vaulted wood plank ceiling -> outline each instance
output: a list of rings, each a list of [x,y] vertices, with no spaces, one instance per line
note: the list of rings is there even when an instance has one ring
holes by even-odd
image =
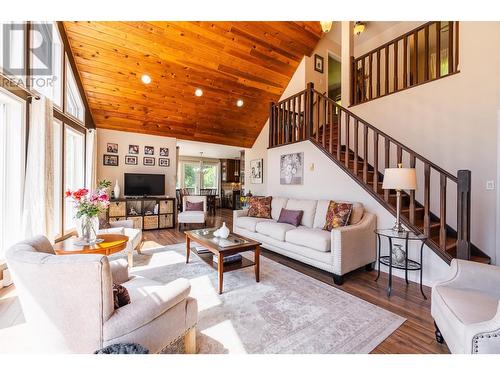
[[[96,126],[103,128],[175,137],[183,139],[247,147],[251,147],[267,119],[269,102],[278,100],[304,55],[310,55],[321,36],[319,22],[63,22]],[[152,79],[151,85],[141,83],[142,74],[148,74]],[[197,97],[193,94],[196,88],[203,89],[203,97]],[[238,99],[245,101],[243,107],[235,106]]]

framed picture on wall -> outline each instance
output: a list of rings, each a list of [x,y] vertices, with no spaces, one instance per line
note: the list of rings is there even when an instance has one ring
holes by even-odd
[[[294,153],[290,154],[281,155],[280,160],[280,184],[285,185],[299,185],[303,183],[303,172],[304,160],[303,153]]]
[[[170,159],[168,158],[159,158],[159,166],[164,167],[169,167],[170,165]]]
[[[107,143],[107,153],[118,153],[118,144],[114,143]]]
[[[103,165],[106,166],[118,166],[119,164],[119,160],[118,155],[114,155],[104,154],[103,157]]]
[[[135,155],[139,154],[139,145],[129,145],[129,148],[128,153],[131,154]]]
[[[250,174],[251,179],[251,183],[256,184],[262,184],[263,182],[263,159],[256,159],[250,161],[250,169],[251,176]]]
[[[315,54],[314,57],[314,67],[315,71],[320,72],[318,73],[323,73],[324,69],[324,61],[323,57],[317,54]]]
[[[128,165],[136,165],[138,164],[138,160],[137,156],[131,156],[127,155],[126,157],[125,155],[125,164]]]
[[[154,147],[152,146],[145,146],[144,149],[144,154],[147,155],[154,155]]]
[[[164,147],[161,147],[160,149],[159,156],[166,157],[170,156],[169,155],[169,149]]]
[[[143,160],[143,165],[148,166],[155,166],[155,158],[153,157],[144,157]]]

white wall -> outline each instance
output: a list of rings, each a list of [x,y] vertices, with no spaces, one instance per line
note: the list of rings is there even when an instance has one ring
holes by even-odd
[[[273,196],[283,196],[291,198],[314,199],[326,199],[362,202],[366,210],[377,215],[377,228],[391,228],[394,224],[395,218],[387,210],[332,161],[323,154],[318,148],[308,141],[304,141],[286,146],[269,149],[267,155],[268,168],[266,177],[267,183],[267,194]],[[287,153],[304,152],[304,181],[302,185],[280,185],[279,176],[280,156]],[[447,264],[443,261],[430,249],[424,246],[424,267],[423,280],[425,284],[430,286],[435,281],[443,277],[449,268]],[[413,259],[419,259],[419,244],[414,243],[410,247],[409,256]],[[409,271],[409,278],[413,281],[418,282],[418,273]],[[388,244],[385,239],[382,244],[382,249],[387,251]],[[404,277],[404,273],[397,270],[393,274],[400,277]],[[382,270],[387,273],[387,268],[383,266]]]
[[[487,191],[485,187],[488,180],[497,181],[497,114],[500,107],[500,77],[492,68],[500,65],[500,50],[490,47],[500,44],[500,22],[460,22],[460,54],[459,67],[460,73],[350,108],[353,112],[445,169],[455,174],[460,169],[470,169],[472,173],[472,217],[471,234],[472,242],[491,257],[494,263],[496,256],[496,218],[497,196],[496,191]],[[449,183],[449,190],[454,186]]]
[[[97,151],[97,178],[110,180],[114,186],[116,179],[121,189],[121,195],[123,195],[124,189],[124,173],[142,173],[165,174],[166,184],[165,191],[166,195],[175,197],[176,171],[176,139],[173,138],[110,130],[102,129],[97,129]],[[107,153],[106,148],[108,143],[118,143],[119,167],[103,166],[103,155]],[[139,149],[138,160],[138,165],[125,165],[125,155],[128,155],[128,148],[129,144],[139,145]],[[153,157],[155,158],[155,166],[143,166],[144,146],[152,146],[155,148]],[[159,167],[159,147],[165,147],[169,148],[170,167]]]

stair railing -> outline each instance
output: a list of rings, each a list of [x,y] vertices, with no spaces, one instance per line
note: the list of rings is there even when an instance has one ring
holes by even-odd
[[[279,102],[270,104],[269,131],[269,148],[307,140],[311,140],[347,172],[351,174],[362,186],[389,209],[395,211],[390,202],[392,198],[390,190],[384,190],[381,198],[383,174],[384,169],[401,164],[417,169],[418,181],[423,181],[423,189],[408,192],[409,198],[409,210],[403,221],[413,229],[422,232],[431,238],[437,229],[438,237],[430,243],[442,258],[448,261],[455,257],[469,260],[471,251],[470,235],[471,193],[471,172],[467,170],[459,170],[455,176],[338,104],[333,100],[315,90],[313,84],[309,83],[306,89]],[[452,225],[449,204],[456,210],[456,224]],[[431,200],[431,191],[439,196],[439,204]],[[418,210],[423,212],[423,222],[418,222],[416,213]],[[456,194],[456,206],[454,203],[453,194]],[[453,238],[448,238],[450,233],[454,233]],[[434,224],[438,220],[439,225]]]
[[[351,103],[355,105],[381,97],[427,82],[441,78],[458,72],[459,46],[459,21],[433,21],[424,24],[368,52],[356,58],[351,58]]]

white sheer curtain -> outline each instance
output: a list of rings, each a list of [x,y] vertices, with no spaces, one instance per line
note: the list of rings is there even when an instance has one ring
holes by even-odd
[[[92,189],[96,187],[97,183],[97,131],[94,129],[87,131],[86,146],[86,173],[85,184],[87,188]]]
[[[53,242],[54,195],[53,191],[54,187],[54,173],[53,152],[54,142],[52,129],[53,117],[53,106],[51,101],[42,96],[39,100],[34,100],[31,105],[31,119],[29,129],[28,146],[24,192],[24,204],[22,226],[25,239],[37,235],[45,235]]]

